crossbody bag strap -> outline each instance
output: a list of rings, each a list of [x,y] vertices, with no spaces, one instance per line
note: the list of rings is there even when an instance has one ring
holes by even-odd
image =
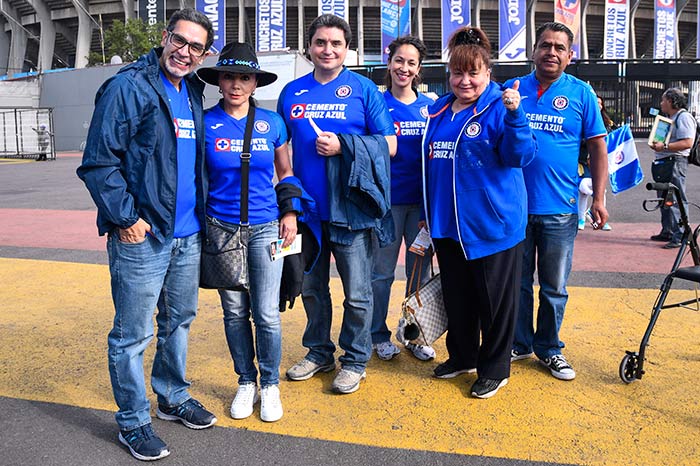
[[[241,183],[240,218],[240,224],[247,227],[249,223],[248,215],[249,205],[249,183],[250,161],[251,155],[250,151],[253,125],[255,114],[255,107],[250,103],[249,108],[244,135],[243,146],[240,157],[241,163]]]

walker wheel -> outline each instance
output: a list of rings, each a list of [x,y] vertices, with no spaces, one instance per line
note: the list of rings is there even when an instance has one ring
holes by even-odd
[[[638,364],[638,355],[634,353],[630,353],[628,352],[623,358],[620,364],[619,369],[619,375],[623,382],[628,384],[636,380],[637,380],[636,375]]]

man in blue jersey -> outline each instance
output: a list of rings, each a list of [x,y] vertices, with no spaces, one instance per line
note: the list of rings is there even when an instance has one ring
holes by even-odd
[[[595,93],[588,84],[564,72],[572,57],[573,33],[563,24],[553,22],[542,25],[537,31],[533,57],[535,69],[530,75],[519,78],[522,103],[538,145],[535,159],[523,169],[528,195],[528,222],[525,241],[520,303],[511,360],[515,361],[531,358],[534,354],[550,371],[553,376],[562,380],[574,380],[575,372],[562,353],[564,343],[558,338],[568,296],[566,286],[572,263],[574,242],[577,232],[578,173],[577,168],[579,148],[582,139],[586,141],[589,154],[593,185],[593,203],[590,210],[595,230],[607,223],[608,215],[604,205],[604,196],[607,180],[607,151],[604,139],[606,130],[599,111]],[[536,331],[533,327],[534,302],[533,284],[536,268],[540,287]]]
[[[373,215],[367,215],[366,206],[350,201],[346,194],[350,191],[344,163],[350,158],[356,168],[364,167],[369,170],[358,170],[363,193],[384,193],[389,204],[388,156],[396,152],[396,138],[392,119],[381,94],[371,81],[346,69],[343,65],[351,38],[350,26],[342,19],[333,15],[321,15],[310,24],[308,50],[315,71],[289,83],[283,90],[278,102],[278,112],[284,119],[291,137],[295,172],[308,192],[316,201],[323,223],[321,256],[310,274],[305,276],[302,295],[308,321],[302,342],[308,349],[307,356],[287,371],[289,380],[305,380],[320,372],[329,372],[335,369],[335,346],[330,337],[332,308],[329,286],[330,253],[334,256],[345,294],[343,322],[338,343],[345,352],[339,359],[341,367],[333,382],[332,389],[339,393],[352,393],[358,389],[372,351],[370,329],[372,317],[372,238],[373,230],[386,244],[385,222]],[[364,176],[375,172],[379,178],[372,180]],[[358,142],[352,150],[347,143]]]
[[[107,244],[115,315],[113,326],[108,338],[108,362],[114,396],[119,409],[115,417],[120,429],[119,439],[138,460],[157,460],[170,454],[168,446],[153,432],[144,376],[143,355],[154,335],[153,314],[157,307],[158,341],[150,381],[158,399],[157,416],[165,420],[179,421],[193,429],[202,429],[215,424],[216,418],[188,393],[189,381],[185,379],[188,332],[197,310],[201,227],[204,223],[204,189],[202,83],[192,72],[203,61],[213,40],[213,27],[206,16],[192,8],[174,12],[162,37],[161,45],[105,82],[98,91],[82,163],[76,172],[86,185],[98,209],[97,222],[100,235],[108,234]]]

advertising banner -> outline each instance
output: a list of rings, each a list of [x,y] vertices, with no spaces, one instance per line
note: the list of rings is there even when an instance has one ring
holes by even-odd
[[[166,22],[166,16],[165,0],[138,0],[138,17],[148,25],[153,25],[159,22]]]
[[[286,0],[256,0],[256,52],[267,52],[275,50],[282,50],[286,48]]]
[[[499,0],[499,60],[504,61],[509,61],[526,60],[526,0]]]
[[[318,15],[327,14],[333,14],[342,18],[346,21],[349,21],[348,6],[349,0],[318,0]]]
[[[676,9],[675,0],[655,0],[654,21],[654,40],[653,55],[654,59],[676,58],[676,46],[675,48],[676,32],[675,21]]]
[[[605,9],[604,48],[604,59],[628,59],[628,44],[630,15],[628,0],[606,0]]]
[[[196,0],[195,9],[204,13],[209,18],[213,25],[214,35],[214,41],[210,50],[217,55],[226,43],[225,32],[225,0]]]
[[[410,0],[381,0],[380,4],[381,8],[381,19],[382,63],[387,63],[388,57],[388,46],[395,38],[410,34]]]
[[[574,60],[580,58],[580,25],[581,21],[580,16],[580,0],[555,0],[554,7],[554,21],[566,25],[572,32],[574,36],[574,42],[572,46]]]
[[[450,37],[455,30],[461,27],[470,25],[471,21],[470,0],[441,0],[442,28],[442,60],[447,62],[448,56],[447,45]]]

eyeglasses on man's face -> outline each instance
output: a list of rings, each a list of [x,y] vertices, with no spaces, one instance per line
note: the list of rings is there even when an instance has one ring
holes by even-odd
[[[171,44],[177,49],[181,49],[186,46],[189,46],[189,51],[190,55],[197,57],[202,56],[205,52],[205,46],[201,44],[194,42],[189,42],[182,36],[174,32],[168,31],[168,39]]]

